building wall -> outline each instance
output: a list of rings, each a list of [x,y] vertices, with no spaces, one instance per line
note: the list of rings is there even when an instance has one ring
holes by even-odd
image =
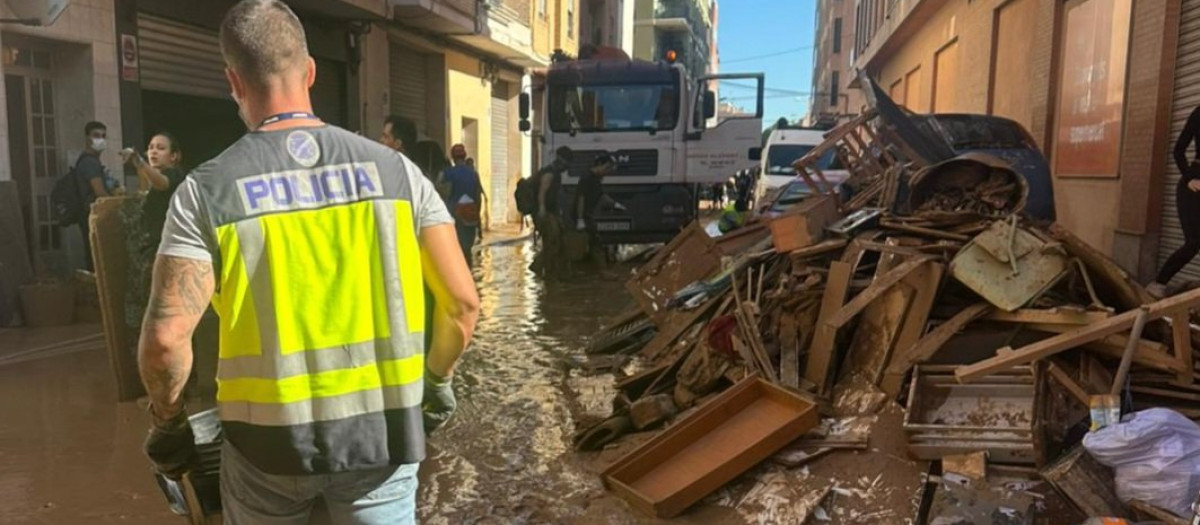
[[[109,150],[102,155],[102,159],[114,173],[120,173],[118,153],[122,144],[116,42],[112,0],[74,0],[51,27],[33,27],[6,25],[0,33],[0,40],[15,36],[37,38],[38,42],[53,45],[56,52],[56,99],[66,104],[59,113],[57,121],[61,161],[65,163],[69,153],[77,154],[83,147],[83,125],[92,119],[104,122],[108,127]],[[12,179],[8,135],[8,127],[3,88],[0,91],[0,180]],[[4,6],[0,11],[7,17],[13,14]]]
[[[538,0],[533,0],[534,6],[531,10],[531,29],[533,36],[533,46],[534,52],[543,57],[549,57],[552,53],[555,47],[550,27],[550,21],[552,17],[553,0]],[[547,4],[545,12],[539,12],[539,5],[543,1]]]
[[[933,109],[936,98],[938,112],[998,113],[1023,123],[1054,165],[1054,129],[1063,22],[1063,3],[1057,0],[898,0],[893,16],[882,18],[879,32],[868,39],[860,38],[856,66],[866,68],[884,87],[897,85],[897,97],[917,111]],[[1053,177],[1058,221],[1101,251],[1113,254],[1123,266],[1145,279],[1153,272],[1158,219],[1161,214],[1164,154],[1169,146],[1166,135],[1179,13],[1178,1],[1150,0],[1134,2],[1118,173],[1116,177]],[[950,49],[957,54],[956,67],[949,68],[953,78],[935,78],[939,51]],[[996,32],[1002,26],[1014,32]]]
[[[483,187],[487,190],[491,188],[491,121],[490,117],[491,101],[491,83],[479,78],[480,67],[479,60],[456,51],[451,50],[446,52],[446,83],[448,91],[448,118],[447,133],[444,144],[467,143],[463,128],[463,119],[473,119],[476,138],[475,148],[469,148],[468,154],[475,159],[477,170],[480,174]]]
[[[821,0],[818,5],[816,34],[814,44],[814,70],[811,102],[809,110],[808,124],[834,125],[860,113],[866,103],[861,89],[850,87],[855,78],[855,69],[853,64],[856,29],[856,5],[854,0]],[[840,48],[835,52],[835,21],[841,19]],[[833,97],[833,72],[838,72],[837,98]]]

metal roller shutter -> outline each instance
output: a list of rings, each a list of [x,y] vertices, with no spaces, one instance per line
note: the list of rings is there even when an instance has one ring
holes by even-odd
[[[345,63],[336,61],[316,58],[316,78],[310,92],[315,114],[324,121],[337,126],[345,127],[347,119],[347,96]]]
[[[389,44],[389,85],[390,109],[392,113],[412,120],[420,133],[427,133],[426,117],[427,111],[427,86],[428,64],[426,55],[413,51],[393,42]]]
[[[491,111],[491,169],[490,210],[492,223],[503,223],[507,222],[509,202],[508,147],[509,113],[507,96],[508,92],[508,85],[503,82],[495,82],[492,88]]]
[[[138,34],[140,42],[140,53],[141,85],[142,89],[215,98],[229,98],[230,89],[224,74],[225,67],[216,32],[149,15],[138,14]]]
[[[1174,89],[1172,123],[1170,136],[1172,143],[1181,133],[1189,115],[1200,103],[1200,0],[1184,0],[1179,37]],[[1168,149],[1167,170],[1164,188],[1164,206],[1162,216],[1159,261],[1160,267],[1167,257],[1184,243],[1183,234],[1177,214],[1175,199],[1175,188],[1180,178],[1180,174]],[[1175,278],[1200,279],[1200,265],[1194,260]]]

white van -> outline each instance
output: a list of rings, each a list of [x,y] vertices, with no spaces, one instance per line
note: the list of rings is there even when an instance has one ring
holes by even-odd
[[[805,156],[810,151],[823,142],[826,131],[813,129],[804,129],[787,128],[772,130],[762,155],[761,176],[758,183],[757,194],[761,196],[796,180],[798,176],[793,166],[795,161]],[[822,156],[817,165],[830,183],[837,185],[845,180],[848,173],[840,164],[832,148]]]

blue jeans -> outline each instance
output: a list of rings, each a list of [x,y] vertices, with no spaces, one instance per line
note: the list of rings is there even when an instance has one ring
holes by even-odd
[[[307,525],[316,500],[323,496],[333,523],[361,525],[392,524],[416,524],[417,463],[367,471],[305,476],[282,476],[263,473],[255,467],[227,441],[222,448],[220,479],[224,523],[228,525]]]

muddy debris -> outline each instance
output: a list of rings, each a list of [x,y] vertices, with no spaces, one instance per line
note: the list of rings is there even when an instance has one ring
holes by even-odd
[[[1087,428],[1090,396],[1124,393],[1133,408],[1168,407],[1200,420],[1200,411],[1188,406],[1195,399],[1192,313],[1200,304],[1200,290],[1156,302],[1118,265],[1061,227],[1023,215],[1029,190],[1022,177],[998,158],[974,154],[929,165],[872,111],[827,133],[827,141],[796,163],[798,176],[815,189],[811,199],[830,199],[837,206],[834,218],[824,217],[825,206],[781,206],[768,196],[754,219],[733,239],[710,237],[700,225],[690,226],[635,273],[626,286],[639,305],[595,337],[613,347],[619,331],[637,319],[654,325],[654,338],[622,348],[644,366],[637,374],[614,373],[619,395],[613,406],[627,407],[670,391],[680,411],[660,430],[620,437],[603,421],[590,431],[608,428],[604,464],[643,463],[632,480],[601,469],[604,485],[643,514],[670,517],[652,503],[709,491],[704,505],[732,506],[750,523],[1072,523],[1096,509],[1072,490],[1055,490],[1040,471],[1076,448]],[[757,412],[757,402],[713,408],[749,379],[779,386],[790,398],[809,403],[821,418],[811,426],[781,435],[764,430],[774,418]],[[762,438],[745,440],[746,451],[770,450],[769,459],[750,463],[694,452],[728,424],[711,423],[712,410]],[[829,186],[813,161],[832,148],[849,168],[849,199]],[[676,444],[676,457],[649,459],[664,439]],[[666,475],[684,457],[696,474],[685,479]],[[1118,517],[1147,515],[1108,495]],[[1111,384],[1123,357],[1132,369],[1129,380]],[[1146,330],[1131,332],[1138,310],[1145,310]],[[711,473],[734,471],[741,476],[718,484]],[[1112,491],[1112,481],[1088,485]]]

